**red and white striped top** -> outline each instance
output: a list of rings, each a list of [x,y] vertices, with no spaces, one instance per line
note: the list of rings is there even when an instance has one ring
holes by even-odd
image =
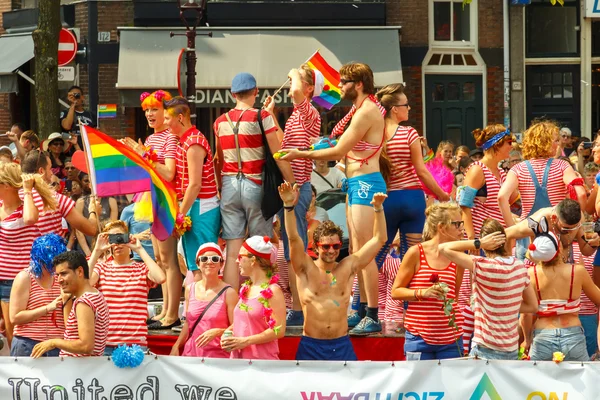
[[[404,302],[400,300],[395,300],[391,297],[391,293],[394,280],[398,272],[402,259],[393,257],[388,254],[379,272],[379,308],[384,310],[384,319],[391,321],[402,321],[404,309]]]
[[[473,342],[495,350],[509,352],[518,350],[519,339],[518,328],[518,316],[522,300],[523,292],[530,283],[527,269],[521,261],[511,256],[504,258],[499,257],[494,259],[474,256],[474,271],[472,275],[473,283],[473,309],[475,320]]]
[[[53,233],[63,236],[65,231],[61,220],[66,217],[75,207],[75,203],[71,198],[55,192],[55,198],[57,202],[57,209],[50,211],[44,211],[43,200],[37,191],[34,189],[32,190],[34,203],[38,209],[39,213],[38,221],[36,224],[42,235]],[[19,189],[19,195],[22,200],[24,199],[23,190]]]
[[[10,215],[0,222],[0,280],[14,280],[18,273],[29,266],[31,249],[34,240],[42,234],[37,224],[27,226],[24,222],[23,217],[23,205],[21,205]]]
[[[506,180],[506,175],[503,169],[499,169],[500,182],[488,167],[483,163],[479,161],[474,161],[469,167],[469,169],[476,165],[482,169],[484,175],[487,192],[487,198],[475,197],[473,207],[471,210],[473,227],[475,235],[475,237],[479,237],[480,232],[484,219],[491,218],[496,220],[505,226],[503,216],[498,204],[498,194],[502,184]]]
[[[443,345],[453,343],[458,337],[462,336],[462,328],[457,330],[449,325],[449,317],[444,314],[442,300],[427,299],[423,301],[413,301],[409,302],[404,324],[407,331],[416,336],[420,336],[427,344],[434,345]],[[420,255],[420,267],[411,280],[408,287],[410,289],[427,289],[433,285],[430,279],[433,273],[438,275],[439,279],[439,283],[447,283],[449,291],[445,294],[448,299],[456,299],[456,265],[452,262],[443,270],[434,269],[429,266],[421,244],[418,247]],[[458,326],[461,327],[460,318],[460,310],[456,309],[456,317]]]
[[[22,325],[15,325],[13,335],[28,338],[33,340],[42,341],[55,338],[63,338],[65,329],[62,308],[57,308],[56,310],[33,321]],[[26,272],[30,280],[29,299],[25,310],[33,310],[41,307],[45,307],[61,295],[61,289],[56,277],[52,280],[52,285],[48,290],[39,285],[32,272],[28,269]]]
[[[533,206],[535,199],[535,189],[530,172],[525,162],[521,162],[512,167],[509,173],[514,173],[518,179],[518,189],[520,193],[522,204],[522,208],[521,219],[525,219],[529,214]],[[552,206],[556,205],[567,197],[567,190],[563,180],[564,171],[571,167],[568,162],[558,159],[553,159],[549,172],[547,184],[547,191],[550,202]],[[530,162],[540,185],[542,184],[544,172],[548,159],[533,159],[528,161]]]
[[[305,100],[294,106],[294,111],[288,119],[285,125],[284,137],[282,144],[282,148],[305,148],[311,146],[311,138],[318,138],[320,134],[321,120],[319,113],[309,100]],[[292,161],[291,165],[296,182],[299,186],[310,181],[313,168],[313,162],[309,159],[300,158]]]
[[[74,300],[73,305],[68,317],[66,328],[64,334],[64,340],[73,341],[79,339],[78,330],[78,324],[76,310],[78,305],[82,304],[83,307],[87,306],[91,308],[94,313],[95,332],[94,341],[94,348],[91,356],[102,356],[105,349],[109,324],[109,314],[107,304],[101,292],[87,292]],[[83,357],[89,355],[70,353],[61,349],[60,356]]]
[[[206,156],[203,162],[201,189],[196,198],[205,199],[215,197],[217,194],[212,152],[209,144],[204,135],[194,126],[188,130],[179,139],[176,156],[176,168],[175,187],[179,201],[183,199],[189,184],[189,178],[187,152],[190,147],[197,145],[202,147],[206,152]]]
[[[392,166],[392,173],[389,179],[388,191],[414,189],[421,189],[422,185],[417,175],[411,159],[410,147],[414,142],[419,140],[419,134],[413,127],[407,126],[398,126],[394,135],[386,142],[386,149],[387,155],[391,162]]]
[[[582,256],[579,245],[577,241],[573,241],[573,250],[574,262],[577,264],[582,264],[593,279],[593,274],[594,268],[593,263],[594,259],[594,255],[588,256]],[[579,315],[598,315],[598,307],[587,297],[582,290],[580,297],[580,307]]]
[[[157,161],[162,164],[164,164],[166,159],[175,159],[176,157],[178,139],[176,135],[172,134],[169,129],[165,129],[165,130],[155,133],[147,137],[144,144],[145,146],[150,147],[157,153]]]
[[[262,177],[263,167],[265,163],[265,146],[269,145],[263,142],[262,134],[258,122],[258,110],[252,109],[245,110],[233,109],[227,114],[235,127],[239,120],[238,141],[240,149],[242,172],[249,179],[259,185],[262,185]],[[224,156],[223,164],[221,175],[236,175],[238,172],[238,157],[233,130],[226,117],[225,113],[215,120],[213,129],[218,140]],[[273,118],[269,112],[262,110],[261,113],[265,136],[277,131]]]
[[[107,304],[110,318],[107,340],[106,345],[117,346],[122,343],[146,346],[148,329],[146,324],[148,300],[148,268],[145,263],[137,262],[127,265],[117,265],[111,261],[104,263],[97,263],[93,271],[99,275],[97,287],[103,294]]]

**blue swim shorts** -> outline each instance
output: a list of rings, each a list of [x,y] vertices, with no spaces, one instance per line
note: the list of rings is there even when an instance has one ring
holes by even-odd
[[[371,206],[371,202],[375,193],[381,192],[386,194],[387,190],[386,184],[380,172],[376,172],[346,179],[342,185],[342,189],[348,194],[348,206],[357,205],[362,205]]]
[[[327,360],[350,361],[356,361],[357,359],[356,355],[349,337],[347,335],[334,339],[317,339],[305,336],[302,336],[296,354],[296,360]]]

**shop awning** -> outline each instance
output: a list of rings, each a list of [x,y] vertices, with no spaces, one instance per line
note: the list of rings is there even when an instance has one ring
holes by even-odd
[[[13,72],[34,57],[34,45],[31,33],[24,34],[4,35],[0,37],[0,67],[0,93],[16,92],[18,90],[17,79],[17,75]]]
[[[317,50],[335,69],[352,60],[368,63],[374,72],[376,85],[381,86],[392,83],[403,82],[400,58],[399,27],[317,28],[286,28],[200,28],[196,40],[197,65],[196,70],[197,90],[228,90],[234,75],[243,71],[252,73],[256,77],[259,88],[278,88],[286,79],[290,69],[303,63]],[[178,60],[181,50],[186,47],[187,39],[182,36],[169,37],[173,29],[153,28],[120,28],[120,43],[117,87],[121,92],[122,105],[139,107],[139,95],[144,91],[163,89],[177,92]],[[213,37],[201,36],[212,31]],[[181,61],[185,65],[185,55]],[[185,33],[179,30],[174,33]]]

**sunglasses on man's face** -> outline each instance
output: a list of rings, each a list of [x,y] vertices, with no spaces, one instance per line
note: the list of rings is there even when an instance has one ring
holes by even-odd
[[[335,249],[333,250],[337,250],[341,249],[342,245],[339,241],[338,243],[328,244],[318,243],[318,246],[327,251],[331,248]]]
[[[223,259],[219,256],[214,255],[212,256],[201,256],[199,257],[199,261],[203,263],[208,263],[209,261],[215,264],[218,263],[220,263],[222,260]]]

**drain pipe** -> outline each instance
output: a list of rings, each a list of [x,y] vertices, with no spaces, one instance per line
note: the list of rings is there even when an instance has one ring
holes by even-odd
[[[510,38],[509,31],[510,33],[509,10],[509,1],[506,0],[502,2],[503,4],[503,57],[504,95],[504,104],[503,108],[504,114],[504,126],[510,128],[511,125],[510,120],[510,98],[511,94],[510,75]]]

